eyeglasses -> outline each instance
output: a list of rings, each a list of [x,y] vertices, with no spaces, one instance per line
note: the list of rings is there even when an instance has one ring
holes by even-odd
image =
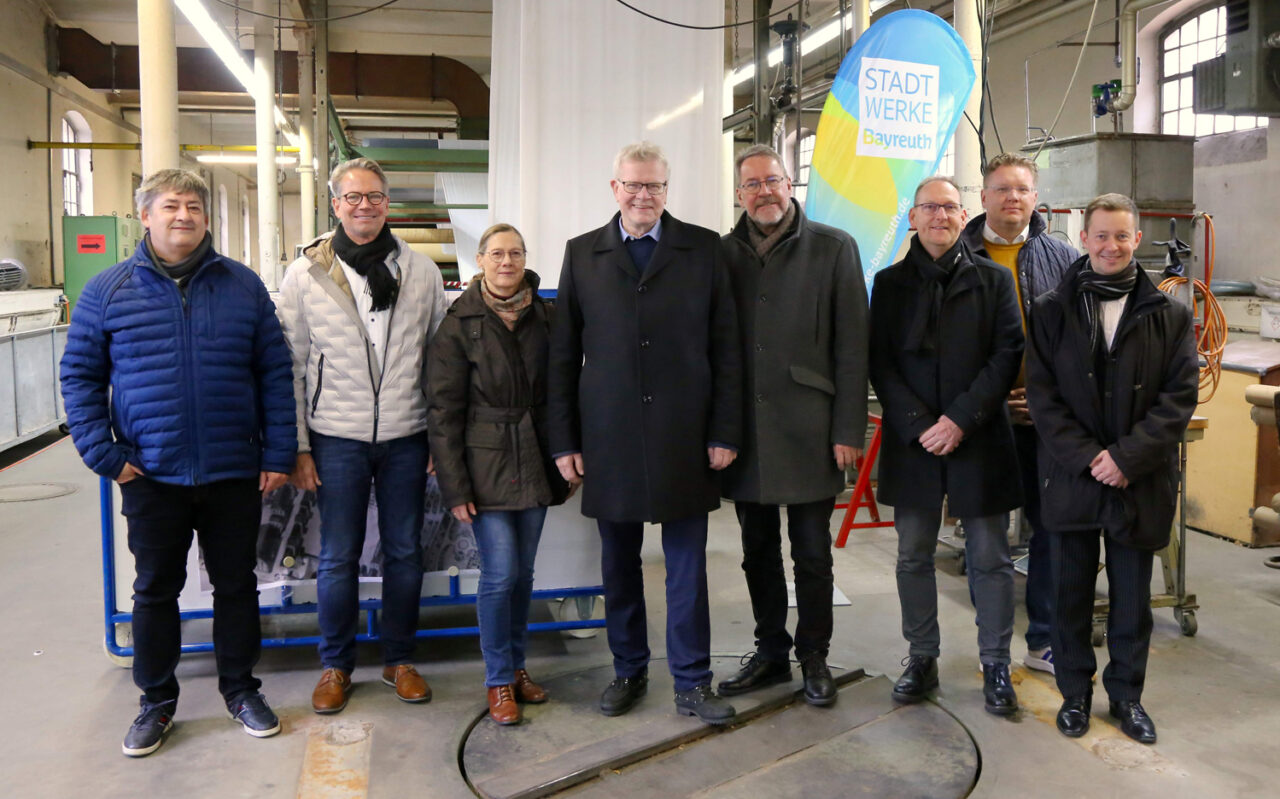
[[[752,195],[758,194],[763,188],[767,188],[772,192],[778,190],[787,178],[775,175],[769,177],[762,181],[758,180],[751,180],[738,186],[747,194]]]
[[[950,216],[957,216],[964,210],[962,205],[951,203],[943,204],[933,203],[920,203],[913,207],[928,215],[936,215],[941,211]]]
[[[388,195],[382,192],[375,191],[365,193],[351,192],[341,195],[342,198],[347,205],[355,207],[360,205],[363,199],[367,199],[372,206],[379,206],[385,203],[388,199]]]
[[[528,251],[516,249],[506,251],[498,249],[486,251],[485,255],[493,262],[498,263],[509,257],[512,262],[521,262],[525,260]]]
[[[642,188],[646,189],[651,196],[660,196],[666,193],[668,182],[659,182],[644,183],[633,181],[625,181],[620,184],[628,194],[638,194]]]
[[[988,188],[988,190],[1001,197],[1012,195],[1019,197],[1029,196],[1036,193],[1036,189],[1031,187],[1021,186],[996,186]]]

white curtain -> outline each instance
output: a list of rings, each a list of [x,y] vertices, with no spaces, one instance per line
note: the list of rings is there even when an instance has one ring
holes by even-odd
[[[491,221],[513,223],[524,234],[530,253],[529,266],[542,276],[544,288],[556,287],[567,239],[605,224],[618,209],[609,188],[614,155],[622,145],[645,139],[662,146],[671,164],[667,209],[677,218],[714,229],[721,227],[723,170],[722,103],[724,63],[723,31],[694,31],[651,20],[611,0],[493,0],[489,192]],[[631,4],[659,17],[693,25],[723,24],[723,0],[635,0]]]
[[[450,225],[454,231],[454,243],[461,282],[465,284],[478,269],[476,260],[479,238],[488,225],[489,210],[449,209]],[[488,202],[488,180],[484,174],[470,173],[437,173],[436,178],[442,202],[450,204],[468,204],[483,205]],[[438,145],[443,149],[486,149],[488,142],[468,140],[441,140]]]

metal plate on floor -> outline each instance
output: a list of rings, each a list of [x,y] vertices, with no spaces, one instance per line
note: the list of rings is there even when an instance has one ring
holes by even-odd
[[[964,797],[977,779],[979,758],[975,743],[961,724],[932,702],[901,708],[890,699],[891,683],[884,677],[868,678],[859,670],[836,675],[842,689],[835,707],[815,709],[798,697],[799,668],[793,681],[732,698],[740,720],[732,726],[715,729],[674,713],[671,680],[662,662],[652,663],[648,694],[625,716],[605,718],[596,708],[600,692],[613,675],[609,666],[566,675],[544,682],[553,698],[547,705],[524,705],[525,722],[516,727],[499,727],[483,717],[466,737],[461,759],[466,778],[478,795],[492,799],[525,799],[555,795],[617,799],[660,796],[740,797],[895,796]],[[736,659],[713,664],[724,677],[737,669]]]
[[[70,495],[78,491],[78,485],[64,483],[29,483],[25,484],[16,484],[0,485],[0,503],[34,501],[49,499]]]

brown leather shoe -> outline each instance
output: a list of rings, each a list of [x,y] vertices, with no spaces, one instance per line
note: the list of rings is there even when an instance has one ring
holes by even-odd
[[[509,684],[499,686],[489,687],[487,692],[490,718],[496,723],[503,726],[519,724],[521,720],[521,710],[516,702],[513,686]]]
[[[383,683],[396,689],[397,697],[404,702],[421,703],[429,701],[432,697],[432,692],[425,680],[411,664],[402,664],[401,665],[384,667],[382,674]]]
[[[515,680],[514,684],[515,696],[519,702],[534,704],[540,704],[548,701],[548,695],[544,688],[533,681],[526,669],[517,669],[514,673]]]
[[[312,701],[313,709],[316,713],[325,714],[337,713],[346,707],[352,687],[349,673],[337,668],[330,667],[324,670],[313,692]]]

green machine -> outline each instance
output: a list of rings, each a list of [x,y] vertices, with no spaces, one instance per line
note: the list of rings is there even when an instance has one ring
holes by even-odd
[[[104,216],[63,216],[64,292],[73,307],[88,280],[108,267],[126,259],[132,255],[143,236],[144,230],[139,220],[133,217]]]

